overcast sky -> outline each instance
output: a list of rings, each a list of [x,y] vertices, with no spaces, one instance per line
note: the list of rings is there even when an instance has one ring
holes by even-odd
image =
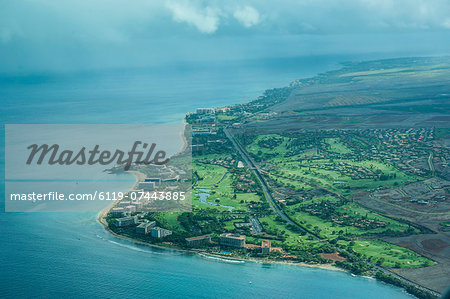
[[[179,61],[205,61],[269,57],[370,52],[393,52],[419,54],[450,54],[450,0],[326,0],[242,1],[152,0],[0,0],[0,72],[35,71],[144,66]]]

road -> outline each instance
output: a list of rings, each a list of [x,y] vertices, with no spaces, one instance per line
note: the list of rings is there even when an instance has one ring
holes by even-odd
[[[250,167],[260,183],[262,187],[265,196],[272,210],[277,214],[285,221],[290,224],[299,226],[294,222],[280,209],[278,205],[274,200],[271,194],[265,181],[262,177],[260,173],[260,169],[256,165],[246,151],[234,138],[227,128],[224,128],[224,132],[229,140],[230,140],[235,148],[240,154],[244,160],[246,164]],[[298,226],[303,230],[303,227]]]
[[[278,205],[273,198],[265,181],[260,172],[262,172],[257,165],[253,160],[245,149],[234,137],[228,128],[223,128],[224,132],[227,137],[232,143],[235,148],[239,153],[245,162],[252,170],[259,182],[262,187],[265,196],[272,210],[281,217],[284,221],[297,227],[304,231],[308,234],[313,236],[317,240],[321,242],[327,241],[326,239],[322,239],[317,235],[310,232],[306,230],[301,226],[284,213],[284,212]],[[400,280],[405,283],[413,286],[423,291],[431,293],[435,296],[440,297],[440,294],[434,291],[417,284],[397,274],[377,265],[367,261],[364,261],[373,268],[382,272],[390,275]],[[343,252],[344,250],[336,246],[332,247],[339,252]],[[355,256],[348,252],[351,255]]]
[[[433,177],[435,174],[435,170],[433,162],[433,154],[431,151],[430,154],[428,158],[428,164],[429,168],[432,173]]]

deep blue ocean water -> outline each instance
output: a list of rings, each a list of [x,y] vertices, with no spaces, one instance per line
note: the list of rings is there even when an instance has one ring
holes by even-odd
[[[400,289],[366,278],[353,276],[344,272],[293,266],[247,262],[239,264],[208,259],[200,256],[176,251],[156,249],[138,245],[110,236],[96,220],[96,213],[0,213],[0,297],[104,297],[108,298],[149,297],[224,297],[333,298],[406,298],[411,297]],[[240,62],[212,65],[181,65],[156,68],[71,73],[0,76],[0,115],[2,127],[1,167],[2,193],[4,195],[4,124],[16,123],[181,123],[185,113],[199,107],[214,107],[252,100],[268,88],[285,86],[292,80],[338,67],[338,62],[350,60],[343,56],[325,56]],[[131,176],[129,180],[118,180],[116,190],[127,190],[133,183]]]

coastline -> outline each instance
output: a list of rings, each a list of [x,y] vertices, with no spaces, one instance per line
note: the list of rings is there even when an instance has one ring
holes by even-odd
[[[353,276],[357,276],[375,280],[375,277],[363,275],[357,275],[353,274],[348,270],[340,268],[330,264],[310,264],[302,262],[297,262],[281,261],[244,257],[245,256],[237,257],[231,257],[210,253],[204,252],[197,250],[180,248],[175,246],[164,246],[145,242],[121,235],[114,232],[109,228],[105,218],[109,211],[119,202],[117,201],[106,207],[97,214],[97,221],[103,226],[106,231],[116,238],[128,241],[135,244],[155,248],[171,251],[177,251],[199,256],[200,257],[218,260],[223,262],[240,263],[250,262],[264,264],[272,264],[279,265],[303,267],[320,269],[330,271],[335,271],[344,272]],[[136,182],[127,192],[132,191],[140,181],[144,181],[146,175],[138,171],[126,171],[132,174],[136,177]],[[404,286],[400,286],[396,284],[376,279],[376,280],[389,285],[400,288],[409,293]],[[422,286],[408,280],[413,285],[420,290],[425,289]],[[428,291],[431,291],[433,295],[438,294],[433,290],[425,288]]]
[[[105,230],[116,237],[128,240],[138,244],[147,245],[151,245],[157,247],[168,249],[167,247],[150,244],[137,240],[127,237],[119,235],[109,229],[108,225],[105,219],[108,213],[119,201],[115,201],[100,211],[97,216],[97,221],[102,224]],[[126,172],[131,174],[135,176],[136,180],[135,184],[127,191],[124,193],[128,193],[136,189],[137,185],[145,180],[146,176],[144,173],[137,171],[133,170],[129,170],[124,172]],[[184,119],[184,129],[180,133],[181,137],[183,141],[183,145],[182,149],[178,152],[173,155],[177,155],[181,153],[189,146],[188,141],[185,135],[185,131],[188,124]]]
[[[123,239],[139,245],[150,246],[156,248],[174,250],[196,254],[208,258],[232,262],[246,262],[244,261],[266,264],[275,264],[316,268],[327,270],[340,271],[351,273],[351,271],[339,268],[330,264],[313,264],[271,260],[267,260],[262,258],[252,258],[241,256],[230,257],[212,253],[203,252],[199,250],[187,249],[177,247],[169,244],[166,246],[152,244],[117,234],[109,229],[108,225],[105,220],[105,218],[108,212],[115,204],[115,202],[100,212],[98,220],[103,225],[105,229],[115,237]],[[426,288],[421,285],[395,273],[388,269],[383,268],[382,272],[386,273],[394,279],[400,279],[401,284],[389,281],[369,276],[352,274],[352,276],[357,276],[375,279],[384,283],[395,286],[407,291],[407,292],[416,296],[416,293],[412,293],[408,289],[410,285],[411,285],[419,291],[431,292],[432,295],[436,296],[436,291]],[[184,144],[183,150],[186,147],[187,143],[186,137],[182,132],[181,134],[185,144]],[[139,181],[139,172],[129,172],[133,173],[136,177]],[[187,124],[185,119],[185,128]]]
[[[243,257],[230,257],[194,250],[185,249],[174,246],[164,246],[152,244],[121,235],[116,233],[110,229],[106,220],[106,216],[111,209],[116,205],[118,201],[115,201],[99,212],[97,216],[97,221],[103,226],[105,230],[113,236],[120,239],[129,241],[135,244],[147,246],[160,249],[173,250],[199,255],[200,256],[211,257],[223,260],[234,261],[250,262],[266,264],[273,264],[295,266],[314,268],[333,271],[350,272],[329,264],[310,264],[301,262],[297,263],[284,261],[280,261]],[[127,192],[133,190],[139,182],[144,180],[146,175],[138,171],[127,171],[128,173],[133,174],[136,178],[136,182]]]
[[[97,215],[97,221],[104,226],[105,230],[109,232],[114,235],[117,235],[109,229],[108,225],[105,219],[108,212],[119,202],[117,201],[113,201],[112,203],[100,211]],[[142,173],[138,171],[129,170],[125,172],[132,174],[135,176],[136,180],[132,187],[127,191],[124,193],[127,193],[135,189],[139,183],[139,182],[144,181],[146,176]]]

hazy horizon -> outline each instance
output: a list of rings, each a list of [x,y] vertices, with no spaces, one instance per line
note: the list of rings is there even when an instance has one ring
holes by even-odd
[[[283,1],[275,4],[268,1],[230,1],[225,4],[218,1],[134,1],[132,6],[128,1],[116,0],[112,1],[96,0],[87,2],[73,1],[24,0],[20,1],[1,1],[0,21],[0,73],[88,70],[182,64],[237,61],[255,59],[326,55],[349,55],[373,57],[386,57],[448,55],[450,51],[450,3],[443,1],[397,1],[389,0],[377,1],[361,0],[339,1]]]

